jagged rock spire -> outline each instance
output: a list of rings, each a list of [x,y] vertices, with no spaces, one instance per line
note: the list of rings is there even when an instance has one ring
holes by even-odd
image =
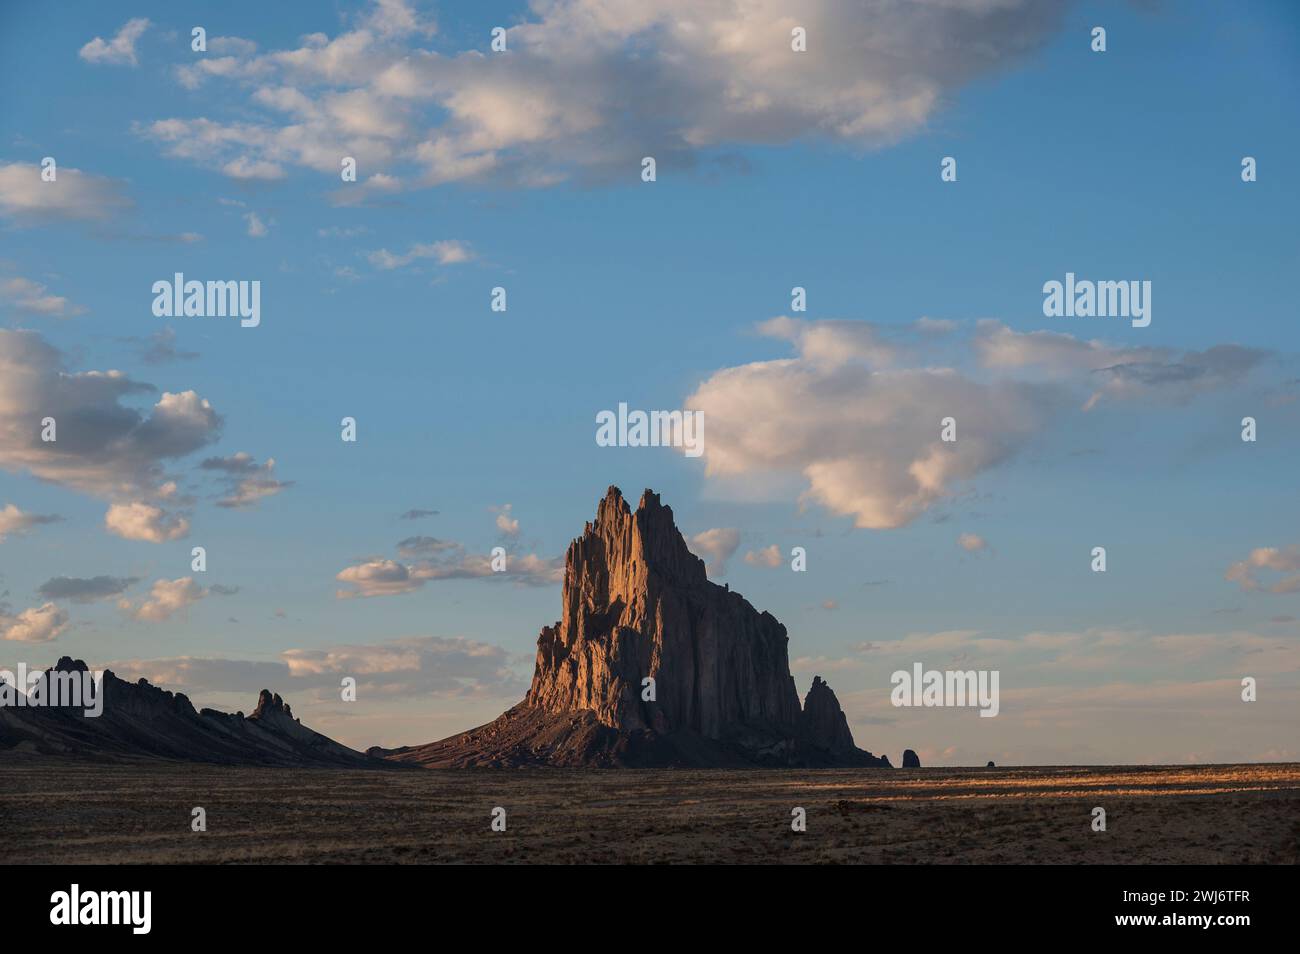
[[[759,611],[738,594],[707,580],[703,561],[691,553],[674,520],[672,510],[647,488],[633,511],[618,488],[611,486],[597,506],[596,516],[567,549],[560,620],[540,631],[533,682],[524,701],[487,725],[438,742],[381,753],[395,760],[442,766],[513,765],[541,762],[568,765],[740,765],[887,765],[855,747],[846,720],[830,687],[818,678],[802,711],[789,669],[787,629],[769,613]]]

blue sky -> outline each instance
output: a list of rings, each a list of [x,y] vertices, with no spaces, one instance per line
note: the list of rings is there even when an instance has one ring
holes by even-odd
[[[262,683],[287,694],[307,722],[353,745],[420,743],[486,721],[523,695],[538,628],[559,616],[559,584],[538,573],[406,584],[404,592],[339,599],[341,571],[387,560],[416,567],[430,555],[399,556],[398,540],[432,536],[471,561],[504,544],[517,560],[560,558],[608,485],[660,491],[688,539],[713,527],[737,532],[721,578],[787,624],[799,692],[817,671],[832,683],[861,746],[892,755],[911,746],[929,763],[1294,759],[1300,700],[1295,481],[1300,429],[1295,298],[1300,17],[1290,4],[955,4],[762,4],[743,22],[723,2],[644,13],[614,2],[595,31],[586,4],[338,4],[309,11],[284,5],[69,4],[55,19],[33,2],[0,11],[0,83],[11,92],[0,120],[0,328],[37,336],[62,363],[0,392],[0,507],[13,506],[0,548],[0,627],[7,658],[45,665],[64,653],[156,679],[203,702],[247,709]],[[157,389],[112,400],[146,417],[161,394],[195,392],[221,419],[186,431],[194,449],[175,458],[111,451],[53,465],[23,436],[57,373],[114,370]],[[887,703],[890,670],[953,663],[1002,670],[1003,715],[895,710]],[[879,515],[904,497],[909,465],[931,444],[938,368],[951,369],[971,403],[952,411],[988,440],[892,526]],[[153,316],[151,284],[173,275],[262,281],[262,325]],[[703,408],[707,453],[596,446],[593,415],[622,401],[636,408]],[[1153,321],[1043,317],[1041,285],[1065,276],[1153,282]],[[90,603],[48,596],[50,579],[137,581]],[[183,536],[145,520],[107,529],[107,508],[137,503],[189,524]],[[229,508],[236,453],[277,491]],[[344,706],[331,688],[348,668],[371,667],[361,703]],[[158,333],[187,359],[148,362],[143,354]],[[810,22],[808,53],[788,53],[789,22]],[[787,558],[774,570],[744,559],[775,543]],[[339,181],[340,155],[358,155],[360,183]],[[1265,687],[1254,705],[1237,700],[1244,675]],[[817,358],[802,334],[824,335],[836,360]],[[509,28],[509,54],[487,52],[496,25]],[[660,157],[657,182],[640,181],[640,156]],[[55,156],[61,180],[40,184],[37,163]],[[1243,583],[1229,568],[1270,547]],[[190,574],[190,547],[207,548],[208,572]],[[789,572],[794,545],[809,549],[808,573]],[[1089,550],[1107,546],[1108,572],[1089,571]],[[790,313],[793,285],[808,288],[808,312]],[[338,439],[342,416],[359,421],[355,445]],[[1241,182],[1241,157],[1257,158],[1258,182]],[[1258,442],[1239,440],[1245,415],[1259,420]],[[958,181],[940,182],[942,157],[957,158]],[[489,310],[492,287],[508,289],[508,311]],[[189,50],[195,24],[217,49]],[[1096,25],[1107,28],[1107,52],[1089,49]],[[842,415],[836,434],[804,425]]]

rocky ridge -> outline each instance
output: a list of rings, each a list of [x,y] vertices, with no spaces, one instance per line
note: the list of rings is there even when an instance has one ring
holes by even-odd
[[[133,683],[121,679],[108,669],[101,680],[102,710],[98,716],[87,716],[84,709],[65,706],[0,706],[0,751],[120,761],[156,759],[242,765],[364,767],[383,768],[386,764],[345,746],[301,724],[280,697],[263,689],[254,713],[246,717],[242,712],[231,714],[207,708],[197,711],[186,695],[157,688],[143,678]],[[50,679],[89,671],[86,662],[63,656],[52,670],[47,671],[36,688],[38,695]]]

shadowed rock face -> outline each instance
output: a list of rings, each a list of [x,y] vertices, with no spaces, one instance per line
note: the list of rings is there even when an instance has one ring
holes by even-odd
[[[917,768],[921,767],[919,757],[915,751],[908,749],[903,753],[902,764],[902,768]]]
[[[824,753],[831,761],[851,758],[858,752],[845,716],[833,691],[819,676],[815,676],[805,700],[800,722],[800,736],[806,747]]]
[[[55,755],[111,760],[162,759],[225,764],[304,766],[385,767],[387,765],[340,744],[300,724],[280,697],[263,689],[255,712],[246,718],[242,713],[230,714],[210,709],[196,710],[186,695],[157,688],[142,678],[134,684],[120,679],[111,670],[104,673],[101,685],[102,714],[87,718],[83,708],[0,706],[0,751],[11,748]],[[52,674],[83,673],[89,669],[84,661],[63,657],[41,682],[48,682]]]
[[[768,613],[758,611],[740,595],[707,580],[703,561],[689,551],[667,507],[648,489],[634,512],[613,486],[598,505],[596,518],[568,548],[559,622],[540,631],[532,686],[521,704],[486,726],[430,745],[371,753],[431,765],[599,764],[604,765],[834,765],[889,764],[856,748],[843,712],[828,685],[817,678],[802,710],[789,668],[787,629]],[[646,678],[653,679],[653,698],[648,700]]]

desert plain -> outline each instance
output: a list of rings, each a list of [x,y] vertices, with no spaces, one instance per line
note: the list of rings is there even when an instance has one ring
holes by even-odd
[[[225,767],[174,763],[104,763],[12,754],[0,758],[0,829],[21,839],[23,852],[10,861],[73,864],[667,863],[1078,864],[1292,864],[1300,862],[1300,764],[1170,766],[773,770],[479,769],[386,771]],[[792,808],[806,810],[806,832],[792,831]],[[490,821],[497,806],[506,811],[506,831],[493,831]],[[190,830],[195,807],[206,812],[207,831]],[[1093,831],[1093,808],[1106,810],[1106,831]]]

